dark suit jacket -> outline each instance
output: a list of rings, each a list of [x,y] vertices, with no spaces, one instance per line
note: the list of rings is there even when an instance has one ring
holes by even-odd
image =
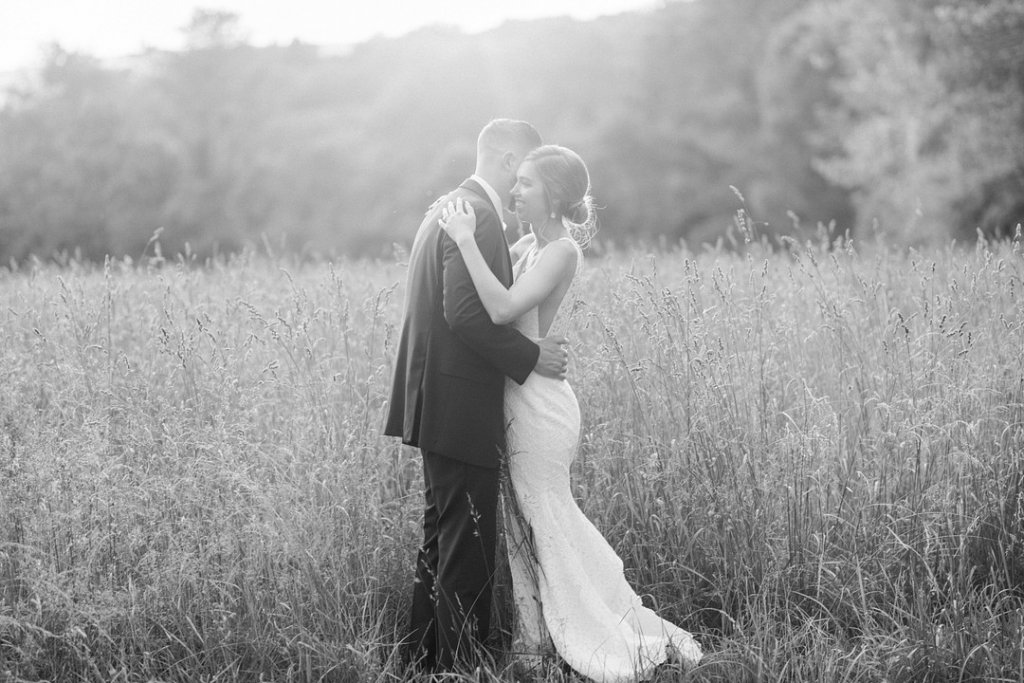
[[[509,325],[494,325],[482,304],[457,246],[437,224],[443,205],[459,196],[469,201],[475,210],[477,226],[475,236],[485,260],[503,285],[511,285],[511,264],[501,222],[483,188],[470,178],[426,215],[418,230],[410,256],[405,308],[385,435],[400,436],[406,444],[482,467],[497,467],[505,441],[503,402],[505,376],[523,383],[536,364],[540,348]]]

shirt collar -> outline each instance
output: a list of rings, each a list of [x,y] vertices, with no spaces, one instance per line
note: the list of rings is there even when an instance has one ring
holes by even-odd
[[[504,220],[502,204],[499,195],[489,183],[476,173],[469,177],[478,183],[484,190],[494,207],[503,229],[507,227]]]

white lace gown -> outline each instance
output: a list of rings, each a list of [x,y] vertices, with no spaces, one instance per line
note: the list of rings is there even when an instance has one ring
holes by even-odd
[[[577,505],[570,490],[570,465],[576,456],[580,426],[580,413],[577,400],[568,382],[550,379],[532,373],[522,386],[507,380],[505,395],[505,415],[508,426],[509,472],[518,510],[509,513],[505,522],[517,617],[514,651],[526,654],[526,661],[536,661],[553,649],[573,670],[599,683],[631,682],[649,679],[655,667],[671,659],[692,667],[701,660],[701,649],[690,633],[659,617],[643,603],[625,580],[622,561]],[[528,336],[539,337],[537,308],[520,317],[515,326]],[[513,267],[516,278],[534,264],[540,254],[534,246]],[[572,304],[572,285],[549,331],[560,332],[565,308]]]

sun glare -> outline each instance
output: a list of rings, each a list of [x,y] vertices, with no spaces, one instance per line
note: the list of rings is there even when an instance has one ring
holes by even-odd
[[[57,43],[66,49],[111,58],[138,52],[148,47],[171,49],[182,47],[181,29],[197,8],[235,12],[248,38],[255,44],[286,44],[295,40],[325,46],[342,46],[360,42],[379,35],[394,37],[426,25],[449,24],[470,32],[490,29],[509,19],[527,20],[545,16],[568,15],[582,19],[655,6],[655,0],[521,0],[516,3],[482,2],[478,0],[344,0],[335,3],[324,0],[294,0],[288,3],[268,0],[213,0],[209,2],[181,3],[164,0],[108,0],[100,4],[77,0],[15,0],[0,7],[0,72],[36,65],[49,44]]]

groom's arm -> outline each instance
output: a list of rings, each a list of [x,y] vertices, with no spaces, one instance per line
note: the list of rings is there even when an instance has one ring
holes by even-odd
[[[452,330],[469,346],[493,366],[518,383],[524,382],[536,365],[540,352],[540,347],[511,326],[494,324],[479,298],[458,246],[446,235],[442,235],[443,263],[443,301],[445,318]],[[475,238],[486,261],[493,271],[498,260],[504,256],[500,250],[506,249],[500,225],[490,212],[478,221]]]

